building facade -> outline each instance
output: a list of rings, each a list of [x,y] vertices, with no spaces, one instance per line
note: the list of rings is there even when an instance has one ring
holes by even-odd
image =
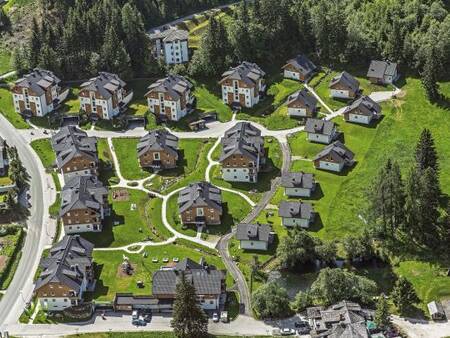
[[[166,64],[180,64],[185,63],[189,61],[189,48],[188,37],[189,33],[187,31],[174,28],[172,28],[159,32],[154,33],[150,35],[150,38],[153,43],[154,54],[157,58],[162,57]]]
[[[222,98],[224,103],[232,106],[245,107],[250,108],[257,104],[264,93],[266,88],[264,81],[265,72],[256,64],[245,61],[244,62],[222,74],[222,79],[219,83],[222,89]]]
[[[311,117],[315,114],[317,107],[317,99],[309,93],[307,89],[303,89],[289,96],[287,101],[288,115],[298,117]]]
[[[153,130],[141,138],[137,146],[137,150],[140,166],[143,168],[150,168],[158,170],[161,169],[171,169],[176,167],[179,156],[178,155],[178,138],[167,131],[168,130],[161,129],[159,130]]]
[[[358,99],[354,101],[351,105],[347,106],[343,114],[345,121],[360,124],[369,125],[372,121],[377,120],[381,117],[381,106],[373,100],[368,96],[363,96]]]
[[[285,190],[285,195],[289,197],[311,197],[315,189],[316,185],[315,179],[313,174],[301,172],[289,172],[282,175],[281,185]]]
[[[177,121],[188,114],[192,109],[195,98],[192,94],[193,85],[181,75],[169,75],[168,77],[159,80],[148,87],[148,91],[145,95],[148,104],[149,110],[159,118],[163,120]]]
[[[62,99],[60,83],[61,81],[53,72],[46,70],[35,68],[32,72],[17,80],[11,90],[13,95],[14,105],[15,111],[20,114],[41,117],[53,112],[59,105]]]
[[[346,167],[350,167],[355,163],[354,158],[354,153],[349,150],[341,141],[336,141],[326,147],[318,154],[313,158],[313,161],[315,168],[335,172],[340,172]]]
[[[312,205],[308,203],[304,203],[300,201],[282,201],[279,206],[278,213],[282,220],[282,225],[289,228],[296,227],[307,228],[313,223],[315,214]]]
[[[359,81],[350,74],[348,72],[344,71],[331,79],[329,87],[330,91],[330,96],[334,98],[345,99],[353,99],[358,95],[359,91]]]
[[[126,110],[126,107],[133,97],[133,92],[128,90],[124,81],[120,79],[118,75],[106,72],[100,72],[99,75],[82,84],[79,93],[79,97],[81,109],[85,111],[93,119],[101,119],[110,120]]]
[[[241,223],[237,225],[236,232],[236,238],[240,243],[240,248],[246,250],[261,250],[266,251],[273,239],[273,235],[271,226],[267,224],[249,224]]]
[[[304,81],[308,80],[314,73],[317,68],[305,55],[299,55],[294,58],[287,61],[286,65],[282,67],[284,75],[284,78],[295,80]]]
[[[221,141],[222,145],[222,152],[219,161],[222,166],[222,176],[224,180],[232,182],[245,182],[256,183],[258,179],[258,174],[265,163],[266,159],[264,147],[264,139],[261,135],[261,131],[248,122],[240,122],[227,131]]]
[[[309,141],[314,142],[325,144],[329,144],[337,137],[337,133],[336,126],[334,122],[318,119],[312,118],[308,118],[305,125],[305,130],[307,134],[307,138]]]
[[[384,61],[372,60],[368,70],[367,76],[369,80],[373,83],[378,84],[392,84],[398,77],[398,69],[397,64],[389,61]]]

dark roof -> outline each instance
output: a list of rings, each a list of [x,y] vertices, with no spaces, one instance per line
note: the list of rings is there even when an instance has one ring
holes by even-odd
[[[164,129],[160,129],[151,131],[147,134],[141,138],[137,146],[137,152],[139,157],[148,152],[149,151],[164,151],[174,156],[178,157],[178,138]]]
[[[206,207],[215,209],[222,213],[222,203],[221,190],[217,188],[211,184],[207,182],[197,182],[191,184],[179,192],[178,202],[179,212],[181,213],[193,207]]]
[[[183,273],[188,282],[194,285],[197,295],[218,295],[222,293],[222,285],[225,278],[225,271],[217,270],[215,266],[209,266],[205,264],[199,264],[187,258],[178,263],[173,269],[167,270],[159,270],[154,273],[152,279],[152,291],[153,295],[175,295],[176,291],[176,285],[180,279]]]
[[[354,101],[351,105],[347,106],[345,110],[344,109],[344,114],[350,113],[367,116],[377,116],[380,114],[381,110],[381,106],[373,100],[368,96],[363,96],[358,99]]]
[[[395,63],[388,61],[384,61],[372,60],[367,73],[367,77],[380,78],[380,79],[384,78],[385,75],[389,76],[393,76],[395,73],[397,67],[397,63]]]
[[[104,203],[104,199],[109,194],[107,189],[93,174],[88,176],[75,176],[66,183],[61,193],[61,200],[60,217],[72,210],[83,209],[89,209],[99,211]]]
[[[75,157],[83,156],[91,159],[97,163],[98,159],[96,146],[97,142],[95,137],[87,137],[87,133],[73,126],[65,126],[59,130],[59,132],[54,135],[51,140],[52,146],[56,154],[56,161],[59,169]]]
[[[26,75],[22,78],[16,81],[15,82],[15,86],[21,87],[28,88],[35,93],[40,96],[44,94],[48,87],[56,85],[60,83],[61,81],[53,72],[46,70],[35,68],[32,72]]]
[[[69,287],[73,290],[79,293],[81,288],[84,277],[87,269],[92,267],[92,253],[94,245],[78,235],[65,236],[62,240],[54,245],[50,250],[49,257],[43,259],[40,265],[43,269],[35,286],[36,290],[49,283],[60,283]]]
[[[124,88],[127,84],[122,80],[120,79],[118,75],[106,72],[99,72],[99,75],[82,84],[80,90],[86,90],[91,91],[98,92],[101,97],[106,99],[112,97],[115,92],[119,89]]]
[[[332,87],[337,84],[340,83],[341,85],[354,92],[357,92],[359,89],[359,81],[355,79],[352,75],[345,71],[344,71],[331,79],[330,83],[330,87]]]
[[[304,106],[309,108],[313,110],[315,109],[318,101],[317,100],[314,96],[310,94],[308,90],[304,88],[304,89],[301,90],[293,94],[288,97],[287,104],[289,105],[295,102],[299,102]]]
[[[159,39],[163,39],[164,42],[170,42],[180,40],[187,40],[188,38],[189,33],[188,31],[175,28],[169,28],[169,29],[159,32],[151,34],[150,35],[150,39],[154,40]]]
[[[308,118],[305,125],[305,129],[304,130],[309,133],[320,134],[329,136],[333,134],[335,131],[335,123],[331,121],[324,120],[312,118]]]
[[[317,68],[314,63],[309,60],[305,55],[297,55],[295,58],[288,60],[286,65],[282,67],[284,68],[289,65],[293,66],[305,75],[307,75],[314,71]]]
[[[270,225],[266,224],[251,224],[241,223],[237,225],[236,236],[236,240],[249,240],[256,241],[269,242],[270,234],[272,230]]]
[[[5,167],[5,160],[7,157],[6,146],[6,142],[0,135],[0,170],[3,170]]]
[[[325,333],[327,338],[369,338],[369,335],[366,324],[365,322],[359,322],[357,323],[345,324],[341,324],[335,325],[329,330]]]
[[[219,160],[222,161],[232,155],[244,155],[254,160],[257,160],[258,155],[262,154],[264,146],[264,139],[261,135],[261,131],[248,122],[239,122],[233,127],[226,131],[224,136],[221,141],[222,145],[222,152]]]
[[[168,93],[173,99],[177,100],[184,95],[186,91],[191,89],[193,86],[187,79],[180,75],[170,75],[167,77],[159,80],[149,86],[148,89],[149,91],[144,95],[147,96],[153,92],[157,92]]]
[[[331,144],[327,146],[313,158],[313,161],[317,160],[325,156],[331,156],[331,157],[334,161],[339,163],[346,162],[353,162],[354,154],[354,153],[347,148],[343,143],[339,141],[336,141]]]
[[[287,218],[297,218],[311,220],[314,215],[314,211],[312,205],[308,203],[304,203],[300,201],[299,202],[295,201],[282,201],[279,206],[278,212],[280,217]]]
[[[311,189],[313,188],[315,184],[314,175],[310,173],[298,172],[289,172],[282,175],[281,184],[282,187],[289,188],[298,188]]]
[[[222,74],[222,78],[221,82],[228,79],[237,80],[241,80],[250,86],[254,86],[258,81],[260,79],[265,76],[265,72],[255,63],[252,63],[245,61],[239,65],[235,67],[230,69]]]

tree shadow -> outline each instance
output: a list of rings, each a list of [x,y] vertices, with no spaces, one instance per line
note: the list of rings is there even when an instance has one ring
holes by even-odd
[[[86,292],[84,295],[84,300],[85,302],[92,301],[102,296],[106,296],[108,294],[109,288],[109,287],[104,285],[104,281],[100,278],[105,265],[101,264],[94,263],[94,277],[96,281],[95,290],[92,292]]]
[[[317,232],[321,230],[324,226],[322,219],[319,213],[316,212],[314,218],[314,222],[309,226],[308,231]]]
[[[222,206],[222,212],[221,223],[217,225],[206,225],[204,229],[204,232],[211,235],[222,235],[226,234],[230,232],[232,227],[235,223],[235,222],[232,215],[229,210],[228,203],[223,201]]]

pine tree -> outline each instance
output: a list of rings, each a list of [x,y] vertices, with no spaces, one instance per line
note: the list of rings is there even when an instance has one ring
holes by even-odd
[[[440,95],[439,94],[437,82],[438,72],[437,56],[434,50],[434,47],[429,47],[426,57],[425,62],[421,76],[422,78],[422,84],[425,90],[430,101],[434,101],[438,99]]]
[[[31,67],[35,67],[38,65],[41,46],[40,28],[35,17],[34,17],[32,21],[31,32],[30,45],[28,57],[28,63]]]
[[[12,57],[12,65],[11,65],[14,70],[16,70],[19,76],[23,75],[25,72],[29,67],[27,58],[26,53],[26,49],[21,44],[20,46],[14,49]]]
[[[435,147],[434,139],[430,131],[431,130],[424,128],[420,136],[419,140],[416,146],[415,155],[416,164],[419,170],[423,171],[428,168],[432,168],[437,174],[439,171],[438,156]]]
[[[394,303],[398,310],[402,313],[414,304],[418,302],[419,300],[413,287],[411,283],[404,277],[400,277],[395,283],[394,287],[391,294],[392,299]]]
[[[391,322],[390,318],[389,307],[385,297],[383,293],[379,298],[379,299],[376,306],[375,316],[374,320],[377,326],[382,330],[384,330],[390,327]]]
[[[207,332],[208,320],[205,314],[198,304],[194,286],[188,282],[184,274],[182,274],[180,280],[177,284],[176,289],[176,295],[173,310],[173,318],[170,325],[173,327],[175,335],[180,338],[200,337],[207,337]]]
[[[437,237],[437,230],[440,213],[439,210],[439,205],[440,191],[439,180],[434,169],[430,168],[425,169],[425,170],[420,178],[420,191],[419,199],[421,222],[421,229],[425,242],[424,244],[432,245],[436,243]]]
[[[105,37],[101,55],[104,62],[104,69],[107,71],[113,72],[118,74],[122,77],[127,78],[131,76],[130,58],[125,48],[123,41],[120,41],[118,36],[114,28],[111,26],[107,29]]]
[[[420,242],[424,241],[423,240],[423,236],[421,220],[420,209],[420,205],[418,197],[420,194],[421,188],[420,181],[420,177],[416,168],[414,166],[410,171],[407,178],[406,185],[405,211],[406,219],[404,230],[405,232],[410,234],[413,240]]]

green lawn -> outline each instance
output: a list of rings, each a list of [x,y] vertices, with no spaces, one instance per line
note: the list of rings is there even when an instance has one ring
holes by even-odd
[[[266,165],[262,172],[259,173],[258,178],[258,183],[234,182],[230,182],[226,181],[221,178],[221,169],[220,165],[214,166],[211,172],[211,179],[212,183],[218,186],[236,190],[246,194],[254,201],[256,202],[260,200],[264,192],[270,190],[272,180],[280,174],[282,163],[282,155],[279,143],[274,137],[265,137],[265,146],[268,156],[268,160]],[[220,145],[214,150],[213,157],[218,158],[220,155],[221,147]]]
[[[0,74],[6,73],[11,70],[11,55],[9,51],[5,49],[2,48],[2,50],[0,50]]]
[[[145,241],[149,238],[153,241],[159,241],[159,237],[154,235],[150,226],[149,216],[147,216],[145,207],[149,200],[149,198],[146,193],[138,190],[128,189],[129,197],[129,201],[112,201],[112,192],[119,189],[110,189],[109,201],[112,206],[111,216],[105,218],[102,233],[87,233],[82,235],[87,239],[91,241],[98,247],[118,247],[141,241]],[[132,211],[132,204],[136,204],[136,208]]]
[[[15,128],[20,129],[26,129],[30,128],[29,126],[18,113],[15,112],[14,108],[13,99],[11,94],[8,88],[0,88],[0,113],[4,115]]]
[[[99,177],[105,186],[112,185],[116,182],[118,182],[118,179],[116,175],[113,161],[111,152],[106,138],[97,138],[97,151],[99,159]]]
[[[330,95],[329,85],[330,81],[338,72],[331,72],[327,75],[323,72],[319,72],[314,79],[315,81],[310,83],[311,87],[313,87],[315,91],[320,97],[332,110],[336,110],[343,107],[347,105],[351,101],[345,100],[339,100],[331,98]],[[320,110],[324,113],[328,113],[324,107]],[[319,84],[315,87],[315,83],[320,80],[318,79],[322,79]]]
[[[157,239],[162,241],[173,236],[173,235],[164,225],[162,221],[162,199],[154,198],[147,203],[145,211],[147,216],[148,222],[151,228],[152,233]]]
[[[80,103],[78,95],[80,90],[80,88],[76,86],[70,86],[70,91],[68,96],[66,100],[63,102],[61,110],[64,114],[74,115],[78,115],[80,110]]]
[[[143,96],[146,94],[148,86],[152,84],[156,79],[141,79],[137,80],[128,81],[127,85],[133,90],[133,98],[129,106],[127,113],[131,115],[140,116],[144,116],[148,110],[148,105],[145,97]]]
[[[137,180],[145,178],[150,176],[150,173],[142,169],[139,164],[137,152],[137,145],[140,139],[136,138],[116,138],[112,140],[115,152],[119,162],[120,170],[123,177],[129,180]]]
[[[11,228],[6,235],[0,237],[0,243],[3,243],[0,247],[0,256],[3,256],[5,259],[4,263],[0,267],[0,289],[7,289],[13,277],[21,256],[21,248],[24,236],[23,229],[15,227],[17,228]]]
[[[229,106],[225,105],[222,100],[220,96],[220,92],[218,90],[214,93],[204,85],[196,84],[195,89],[193,93],[197,100],[197,109],[204,113],[215,112],[217,113],[217,117],[219,121],[224,122],[230,121],[232,117],[232,112]],[[220,91],[220,88],[217,84],[213,87],[217,87]]]
[[[176,338],[175,334],[171,332],[153,332],[149,331],[150,332],[130,332],[118,333],[99,333],[79,334],[75,335],[65,336],[67,338]],[[209,335],[209,338],[226,338],[232,336],[223,336]],[[246,338],[262,338],[268,336],[246,336]]]
[[[209,235],[216,236],[225,234],[229,232],[233,226],[240,222],[251,210],[251,206],[240,196],[230,192],[222,191],[223,209],[222,221],[220,225],[214,225],[208,226],[203,230],[204,234]],[[189,236],[196,236],[197,230],[196,226],[186,226],[182,225],[178,210],[177,202],[178,194],[176,194],[169,199],[167,207],[168,212],[167,215],[168,222],[178,231]]]
[[[323,144],[311,142],[307,140],[307,132],[299,132],[292,135],[288,138],[289,145],[291,150],[291,156],[301,156],[302,158],[309,159],[313,158],[317,154],[326,146]]]
[[[198,252],[198,251],[180,244],[172,244],[163,246],[149,247],[144,248],[149,257],[145,258],[140,254],[129,254],[122,251],[94,251],[93,257],[96,264],[96,275],[97,283],[93,298],[100,301],[111,301],[117,292],[131,292],[135,294],[146,295],[151,294],[152,276],[153,272],[160,269],[165,263],[162,262],[163,258],[168,258],[171,262],[173,258],[178,258],[180,261],[185,258],[190,258],[195,261],[199,261],[201,257],[205,257],[206,261],[211,264],[216,265],[219,269],[224,269],[223,263],[219,257],[214,255],[210,255],[205,252]],[[121,272],[120,267],[124,255],[128,257],[135,270],[133,276],[123,276]],[[145,284],[145,288],[138,288],[135,283],[140,280]],[[152,258],[157,258],[159,263],[152,263]]]
[[[13,8],[14,7],[23,7],[25,6],[33,3],[37,1],[35,0],[9,0],[4,6],[5,11],[7,12]]]
[[[49,168],[53,166],[56,160],[56,157],[54,152],[52,148],[50,139],[46,138],[47,139],[43,139],[35,140],[31,142],[31,146],[37,154],[39,157],[42,163],[45,168]]]
[[[298,119],[289,117],[287,113],[287,108],[284,104],[289,95],[303,88],[303,84],[300,82],[288,79],[282,79],[280,74],[272,76],[274,82],[270,85],[270,80],[268,81],[269,85],[266,97],[257,105],[252,109],[244,108],[241,112],[237,114],[237,119],[250,120],[259,123],[272,130],[289,129],[297,126],[301,123]]]

